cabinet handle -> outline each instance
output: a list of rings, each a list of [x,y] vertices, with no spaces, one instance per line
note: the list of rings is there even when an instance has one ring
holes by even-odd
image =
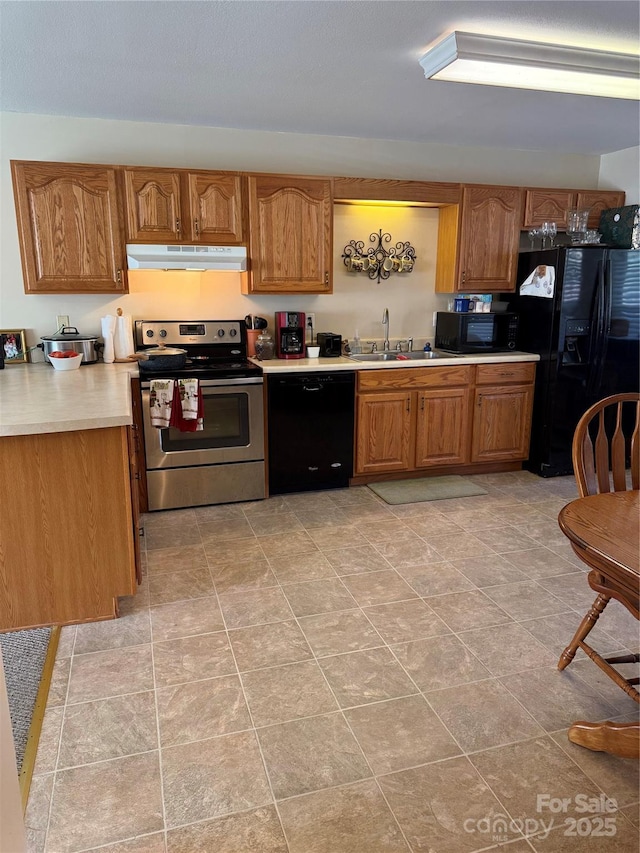
[[[181,232],[181,222],[179,218],[176,218],[176,229],[175,229],[178,234]]]
[[[423,395],[421,398],[421,411],[424,411],[425,407],[425,399]]]
[[[410,397],[407,397],[406,410],[408,412],[410,412]]]
[[[195,219],[194,221],[195,233],[196,237],[199,237],[199,226],[198,219]]]
[[[117,270],[116,275],[116,280],[119,285],[122,283],[122,272],[121,270]]]
[[[327,271],[325,271],[324,277],[324,281],[325,285],[329,285],[329,272]]]
[[[464,284],[466,280],[466,272],[464,269],[462,272],[461,280],[462,284]]]
[[[503,372],[499,375],[506,377],[511,377],[515,375],[513,372]]]

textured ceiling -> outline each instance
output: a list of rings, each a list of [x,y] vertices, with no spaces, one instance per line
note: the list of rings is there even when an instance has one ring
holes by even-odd
[[[499,2],[444,2],[403,0],[362,2],[347,0],[271,0],[103,2],[99,0],[70,1],[0,2],[0,108],[9,111],[450,144],[597,154],[639,145],[639,108],[636,102],[426,81],[418,61],[430,44],[453,29],[637,53],[640,4],[634,0]]]

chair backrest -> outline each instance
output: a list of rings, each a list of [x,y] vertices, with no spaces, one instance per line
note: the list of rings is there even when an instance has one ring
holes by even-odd
[[[627,490],[626,461],[630,458],[631,480],[631,489],[640,489],[640,393],[633,392],[614,395],[597,402],[586,411],[578,423],[573,437],[572,459],[580,497],[606,492]]]

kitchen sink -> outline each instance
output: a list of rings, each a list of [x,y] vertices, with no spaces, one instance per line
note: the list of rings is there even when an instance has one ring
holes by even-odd
[[[420,351],[408,352],[380,352],[361,354],[353,354],[349,356],[352,359],[361,362],[377,362],[426,360],[438,358],[455,358],[454,354],[433,350],[429,352]]]
[[[396,361],[396,356],[401,353],[389,352],[374,352],[376,353],[356,354],[349,355],[349,358],[361,362],[375,362]]]

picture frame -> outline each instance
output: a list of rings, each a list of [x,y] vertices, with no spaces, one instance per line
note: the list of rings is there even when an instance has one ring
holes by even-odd
[[[5,365],[19,364],[28,362],[28,353],[26,343],[25,330],[5,329],[0,329],[0,356],[4,358]]]

